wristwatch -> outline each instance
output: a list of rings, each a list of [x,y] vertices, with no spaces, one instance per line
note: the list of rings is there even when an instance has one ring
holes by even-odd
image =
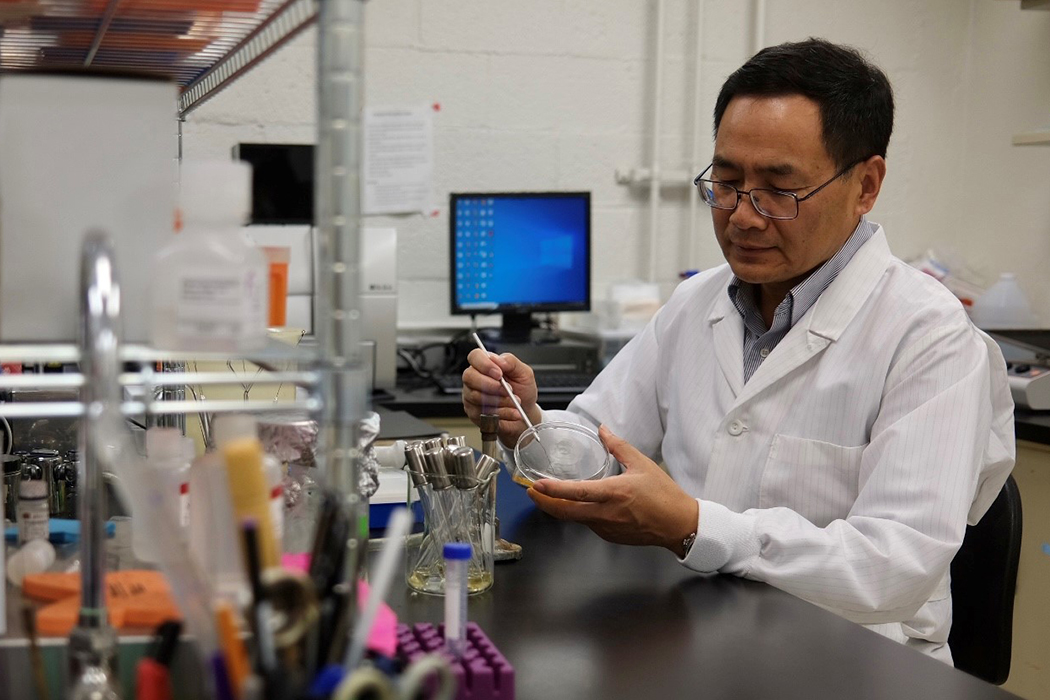
[[[694,530],[694,532],[690,534],[684,538],[682,543],[683,549],[683,553],[682,557],[683,559],[687,557],[696,539],[697,534]]]

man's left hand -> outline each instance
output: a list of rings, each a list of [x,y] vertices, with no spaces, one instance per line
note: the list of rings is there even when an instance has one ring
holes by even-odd
[[[610,452],[625,468],[622,474],[596,481],[562,481],[545,479],[537,481],[527,493],[541,510],[559,519],[584,523],[603,539],[614,543],[640,545],[656,545],[666,547],[680,557],[684,555],[683,540],[697,530],[699,502],[684,492],[663,469],[627,442],[615,435],[604,425],[599,430],[600,437]]]

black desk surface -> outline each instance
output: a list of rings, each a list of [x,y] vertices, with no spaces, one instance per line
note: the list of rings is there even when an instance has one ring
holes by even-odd
[[[460,396],[439,393],[431,385],[414,388],[400,387],[388,392],[385,396],[373,399],[373,405],[393,411],[404,411],[422,419],[431,418],[444,418],[465,417]],[[549,409],[565,409],[576,394],[544,394],[540,399],[540,406]]]
[[[399,388],[395,390],[381,403],[376,404],[388,409],[405,411],[419,418],[465,417],[459,396],[443,395],[439,394],[431,387],[409,389]],[[1018,408],[1015,412],[1015,432],[1017,439],[1034,442],[1050,446],[1050,411],[1034,411]],[[570,394],[553,394],[541,396],[540,403],[545,409],[564,409],[575,396]]]
[[[839,700],[843,699],[944,700],[1011,698],[1015,696],[769,586],[726,576],[701,576],[685,570],[666,550],[613,545],[603,541],[581,525],[562,523],[534,510],[522,489],[501,475],[498,495],[503,535],[525,547],[522,561],[497,564],[494,589],[469,599],[469,618],[478,623],[516,669],[516,698],[623,700],[679,698]],[[408,592],[406,586],[396,586],[389,602],[403,621],[442,621],[444,598]]]
[[[1017,439],[1043,444],[1050,445],[1050,411],[1034,411],[1018,408],[1015,411],[1015,434]]]

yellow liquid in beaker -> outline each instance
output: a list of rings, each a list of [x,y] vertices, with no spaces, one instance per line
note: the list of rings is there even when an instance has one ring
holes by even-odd
[[[442,594],[443,580],[435,577],[429,571],[414,571],[408,579],[409,585],[415,590],[429,593]],[[481,592],[491,587],[494,581],[493,573],[483,571],[481,572],[471,572],[468,576],[467,588],[468,594]]]
[[[523,475],[519,472],[515,471],[511,479],[516,483],[526,488],[529,488],[533,486],[534,482]]]

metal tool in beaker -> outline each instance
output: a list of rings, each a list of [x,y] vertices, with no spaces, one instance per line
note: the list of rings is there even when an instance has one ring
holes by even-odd
[[[487,457],[498,465],[500,461],[500,448],[498,442],[498,434],[499,416],[494,414],[482,414],[479,419],[479,426],[481,431],[483,456]],[[502,538],[499,531],[499,521],[498,516],[495,521],[495,561],[512,561],[521,559],[523,552],[521,545],[514,543]]]

